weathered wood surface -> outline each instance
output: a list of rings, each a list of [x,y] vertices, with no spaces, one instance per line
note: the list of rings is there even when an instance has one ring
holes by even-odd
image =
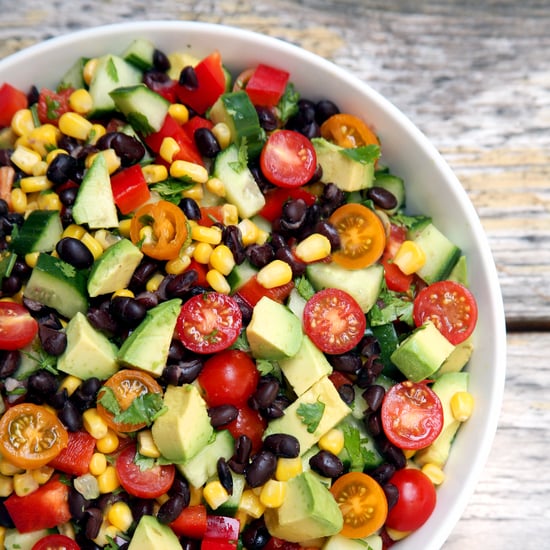
[[[0,1],[0,57],[43,39],[84,27],[132,19],[174,19],[218,22],[265,33],[296,43],[341,65],[379,91],[411,118],[443,154],[470,195],[489,238],[502,287],[509,334],[507,387],[499,428],[488,464],[466,511],[446,544],[444,549],[481,548],[495,550],[505,548],[540,549],[550,546],[550,400],[547,387],[550,365],[550,89],[550,5],[549,0],[477,0],[333,0],[178,0],[158,0],[149,4],[136,0],[37,3],[32,0]]]

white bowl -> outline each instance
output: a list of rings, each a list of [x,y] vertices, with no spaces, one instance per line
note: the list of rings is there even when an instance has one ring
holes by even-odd
[[[150,38],[162,51],[187,50],[200,57],[218,48],[226,65],[234,72],[262,61],[283,67],[291,73],[291,79],[303,96],[313,99],[329,98],[337,102],[341,110],[361,115],[370,123],[381,138],[384,162],[406,181],[408,210],[412,213],[423,213],[432,216],[436,225],[450,238],[460,246],[468,258],[471,289],[478,300],[479,318],[474,337],[475,351],[468,368],[471,374],[471,388],[476,404],[474,417],[461,428],[456,438],[446,469],[446,481],[438,490],[437,507],[425,526],[394,546],[400,550],[438,550],[448,537],[464,510],[486,462],[496,429],[505,380],[506,342],[504,316],[498,280],[490,249],[478,217],[462,186],[438,152],[421,132],[395,107],[364,83],[328,61],[288,43],[241,29],[203,23],[154,21],[117,24],[94,28],[55,38],[28,48],[0,61],[0,83],[8,82],[25,90],[32,84],[52,87],[79,56],[94,56],[110,52],[119,53],[136,37]]]

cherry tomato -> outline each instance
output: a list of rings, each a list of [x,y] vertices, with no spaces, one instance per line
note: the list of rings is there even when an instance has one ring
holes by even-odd
[[[271,134],[263,147],[260,157],[260,164],[262,172],[269,181],[275,185],[289,188],[298,187],[305,184],[313,177],[317,164],[317,160],[315,150],[310,140],[298,132],[290,130],[278,130]]]
[[[69,104],[69,98],[74,89],[70,88],[57,92],[46,88],[43,88],[40,92],[38,102],[37,111],[39,120],[43,124],[47,123],[57,125],[61,115],[71,110]]]
[[[336,209],[329,218],[329,223],[335,227],[340,237],[341,247],[332,254],[332,259],[341,266],[350,269],[361,269],[373,264],[380,258],[384,250],[386,242],[386,236],[384,227],[378,215],[370,209],[358,203],[347,203]]]
[[[330,489],[341,510],[344,520],[344,525],[340,533],[343,536],[351,538],[362,538],[372,534],[382,527],[387,517],[388,507],[386,496],[381,486],[371,477],[361,472],[354,471],[343,475],[335,480]]]
[[[38,331],[38,323],[24,306],[14,302],[9,302],[0,302],[0,349],[7,350],[14,350],[22,348],[31,343],[35,337]]]
[[[207,529],[207,510],[205,505],[200,504],[185,507],[176,519],[170,523],[170,526],[175,533],[179,536],[184,536],[196,539],[202,539]]]
[[[370,145],[381,145],[376,135],[367,125],[364,121],[354,115],[343,113],[338,113],[328,118],[321,126],[321,133],[322,137],[337,144],[342,147],[348,148],[352,148]]]
[[[366,318],[359,305],[353,297],[344,291],[334,288],[326,288],[314,294],[306,303],[303,314],[303,323],[305,332],[320,350],[328,354],[339,354],[347,352],[357,345],[363,336],[366,328]]]
[[[420,470],[411,468],[397,470],[394,475],[390,478],[390,483],[396,486],[399,492],[399,496],[397,502],[390,511],[386,520],[386,524],[389,528],[401,531],[412,531],[417,529],[425,523],[432,513],[436,504],[436,492],[433,484],[429,478]]]
[[[471,335],[476,325],[478,314],[477,304],[474,296],[464,285],[453,281],[438,281],[422,289],[415,298],[413,309],[413,315],[416,326],[420,326],[427,321],[432,321],[442,334],[454,345],[461,343]]]
[[[71,538],[65,535],[59,534],[51,534],[41,539],[32,546],[32,550],[80,550],[80,546]]]
[[[242,313],[236,301],[230,296],[215,292],[207,292],[192,297],[183,304],[176,325],[177,334],[186,348],[196,353],[207,354],[214,353],[225,349],[232,345],[239,336],[242,326]]]
[[[406,235],[407,231],[404,225],[391,224],[388,238],[387,238],[384,252],[380,260],[384,268],[385,280],[388,289],[398,292],[408,292],[414,279],[414,274],[405,275],[401,270],[393,261],[394,258],[401,245],[406,239]]]
[[[259,381],[260,375],[255,363],[246,352],[238,350],[228,349],[214,355],[205,362],[203,368],[198,377],[198,381],[205,393],[205,399],[210,407],[229,404],[239,407],[245,403],[255,390]]]
[[[27,97],[23,91],[16,88],[7,83],[3,83],[0,87],[0,128],[10,126],[12,117],[18,110],[26,108],[28,104]]]
[[[149,393],[153,393],[162,394],[162,388],[151,375],[145,372],[132,369],[123,369],[118,371],[105,382],[103,386],[111,389],[117,402],[120,407],[121,411],[125,411],[137,397]],[[136,431],[146,426],[146,422],[132,423],[118,421],[112,411],[107,409],[100,401],[106,390],[100,389],[96,406],[98,413],[112,429],[118,432],[128,433]]]
[[[30,469],[39,468],[45,465],[59,454],[68,445],[68,433],[56,415],[44,406],[28,403],[20,403],[7,409],[0,419],[0,453],[12,464],[21,468]]]
[[[402,449],[411,450],[423,448],[432,443],[440,433],[443,426],[443,411],[441,402],[437,395],[428,386],[426,381],[415,383],[409,381],[405,381],[393,385],[387,392],[382,403],[381,414],[382,423],[385,434],[392,443]]]
[[[226,427],[236,440],[241,435],[245,435],[249,437],[252,443],[252,448],[253,452],[258,452],[262,445],[262,437],[267,425],[266,421],[259,412],[252,409],[246,404],[239,407],[238,417],[226,426]]]
[[[172,485],[175,475],[175,467],[173,464],[161,465],[156,465],[150,468],[144,469],[134,462],[136,454],[136,447],[132,444],[125,447],[118,457],[115,464],[116,472],[122,486],[128,493],[136,497],[152,499],[157,498],[166,493]]]
[[[178,206],[168,201],[161,200],[154,203],[147,203],[138,209],[131,221],[130,236],[133,243],[140,246],[143,253],[155,259],[162,260],[168,260],[176,258],[188,237],[188,229],[187,218]],[[144,236],[142,231],[146,227],[150,227],[150,235]]]
[[[293,280],[283,285],[267,289],[257,281],[256,275],[254,275],[239,288],[236,294],[253,308],[262,297],[267,296],[273,300],[281,303],[285,301],[294,287],[294,283]]]

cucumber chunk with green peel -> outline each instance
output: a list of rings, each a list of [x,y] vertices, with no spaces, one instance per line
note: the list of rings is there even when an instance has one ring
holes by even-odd
[[[145,71],[153,68],[154,64],[154,53],[156,48],[153,42],[144,38],[138,38],[133,40],[122,54],[123,59],[135,66],[140,70]]]
[[[388,214],[392,215],[405,206],[405,185],[403,179],[393,175],[385,173],[379,174],[377,172],[373,186],[380,187],[388,191],[396,198],[397,202],[396,206],[394,208],[387,210]]]
[[[10,248],[18,255],[23,256],[32,252],[51,252],[55,247],[63,232],[63,228],[59,211],[55,210],[34,210],[28,216],[19,230],[10,243]]]
[[[87,279],[87,274],[60,259],[41,252],[38,257],[36,265],[24,290],[24,296],[54,309],[64,317],[71,318],[79,312],[86,312],[88,305],[88,299],[86,287]]]
[[[64,75],[61,80],[58,89],[69,89],[67,88],[81,89],[86,87],[83,74],[84,68],[89,58],[81,57],[74,62],[74,63]]]

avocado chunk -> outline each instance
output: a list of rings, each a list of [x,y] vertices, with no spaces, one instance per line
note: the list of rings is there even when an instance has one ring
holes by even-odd
[[[167,525],[161,524],[155,517],[148,515],[143,515],[140,519],[127,550],[154,550],[158,549],[167,550],[182,550],[182,547],[174,531]]]
[[[308,279],[317,291],[326,288],[336,288],[346,292],[354,298],[362,309],[363,313],[367,313],[375,304],[380,292],[384,278],[384,267],[380,264],[374,264],[365,268],[354,270],[347,269],[333,262],[329,263],[323,263],[322,262],[309,264],[306,271]]]
[[[313,343],[307,335],[303,335],[301,346],[295,356],[285,359],[279,360],[279,365],[285,377],[292,387],[295,393],[299,396],[307,390],[316,382],[324,376],[329,375],[332,371],[332,367],[324,355]]]
[[[377,534],[374,534],[361,539],[353,539],[337,534],[328,539],[322,548],[322,550],[383,550],[383,542],[381,536]]]
[[[264,296],[258,302],[254,307],[251,320],[246,329],[246,334],[252,354],[256,359],[279,360],[294,356],[300,348],[303,334],[300,320],[284,305]]]
[[[451,372],[442,375],[432,386],[433,391],[437,394],[442,404],[444,421],[442,429],[439,435],[432,444],[427,447],[416,452],[414,456],[414,461],[420,466],[429,463],[433,463],[440,467],[444,466],[448,458],[452,442],[462,422],[455,419],[452,413],[450,402],[454,394],[458,392],[463,392],[468,390],[469,377],[469,372]]]
[[[118,217],[111,186],[110,178],[106,161],[103,155],[97,154],[90,167],[84,176],[76,197],[72,212],[74,220],[78,224],[86,224],[91,228],[109,228],[118,227]]]
[[[78,312],[69,322],[66,327],[67,345],[65,350],[58,359],[57,364],[58,370],[85,380],[94,377],[105,380],[118,371],[117,348],[107,337],[93,327],[89,322],[84,314]]]
[[[433,375],[440,367],[453,351],[454,347],[441,333],[430,320],[413,331],[397,348],[391,355],[391,360],[406,377],[413,382],[418,382]]]
[[[284,433],[295,436],[300,444],[300,455],[304,454],[308,449],[318,442],[320,438],[348,415],[352,411],[341,398],[332,382],[324,376],[290,405],[286,408],[282,417],[272,420],[264,433],[264,438],[271,434]]]
[[[113,292],[119,289],[127,287],[135,270],[143,257],[143,253],[129,239],[121,239],[106,249],[100,257],[93,263],[87,285],[89,296],[94,297],[104,294]]]
[[[287,488],[287,495],[282,505],[278,508],[266,509],[264,516],[267,528],[270,534],[291,542],[301,542],[313,539],[330,536],[336,534],[343,528],[343,518],[340,509],[334,498],[325,485],[310,472],[306,471],[288,481]]]
[[[3,549],[8,550],[31,550],[38,541],[50,534],[49,529],[41,529],[26,533],[21,533],[14,528],[8,528],[5,532]]]
[[[342,190],[347,192],[358,191],[372,186],[374,178],[374,161],[365,163],[359,161],[352,158],[346,154],[346,149],[323,138],[313,138],[312,141],[316,152],[318,164],[322,166],[323,178],[324,183],[333,183]]]
[[[182,386],[168,386],[164,395],[164,405],[168,411],[156,419],[152,426],[152,433],[153,439],[161,454],[167,459],[175,463],[186,463],[207,445],[213,433],[213,428],[210,422],[206,403],[195,385],[186,384]]]
[[[443,363],[434,376],[437,377],[449,372],[459,372],[466,366],[473,352],[474,347],[471,338],[457,344],[452,352]]]
[[[145,317],[138,326],[123,343],[119,351],[118,359],[122,364],[147,371],[154,376],[161,376],[165,366],[171,341],[178,316],[180,312],[181,299],[175,298],[158,305],[148,311]]]

